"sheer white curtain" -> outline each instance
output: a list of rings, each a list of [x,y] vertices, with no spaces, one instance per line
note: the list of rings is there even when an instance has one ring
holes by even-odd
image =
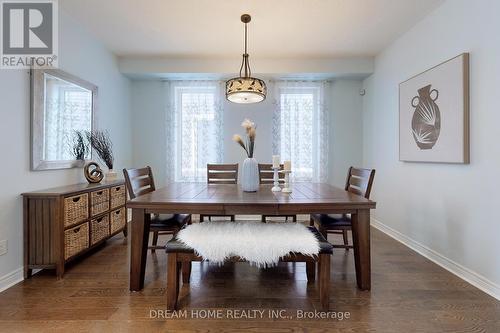
[[[292,160],[292,170],[291,177],[293,181],[303,181],[326,182],[328,173],[328,114],[325,101],[325,93],[329,82],[319,81],[274,81],[274,101],[273,124],[273,154],[279,154],[282,160]]]
[[[218,81],[167,81],[165,87],[167,100],[166,121],[167,141],[166,145],[167,153],[167,180],[172,181],[181,181],[185,182],[206,181],[206,163],[221,163],[223,159],[223,112],[222,105],[223,91],[222,82]]]

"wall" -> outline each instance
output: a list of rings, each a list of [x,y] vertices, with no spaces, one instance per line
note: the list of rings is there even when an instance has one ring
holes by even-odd
[[[165,169],[167,156],[165,148],[166,144],[166,115],[165,117],[166,104],[164,83],[160,81],[132,81],[131,86],[131,117],[133,125],[132,128],[132,163],[129,167],[141,167],[147,165],[151,166],[154,171],[154,178],[157,187],[161,187],[161,184],[166,184],[166,171]]]
[[[347,170],[350,165],[360,165],[362,158],[362,142],[361,138],[362,126],[362,99],[358,92],[361,87],[361,80],[334,80],[330,86],[329,100],[330,124],[330,143],[329,158],[331,167],[330,182],[343,187]],[[157,80],[142,81],[134,80],[132,84],[133,156],[133,167],[149,165],[155,170],[155,180],[157,184],[164,184],[166,179],[165,164],[166,159],[165,142],[165,99],[163,83]],[[273,102],[272,89],[270,89],[266,101],[248,106],[224,101],[224,163],[241,163],[244,158],[244,154],[240,147],[231,140],[234,133],[245,134],[240,124],[246,117],[257,123],[258,129],[255,154],[258,161],[266,161],[271,162],[272,150],[272,124]]]
[[[330,167],[329,182],[334,185],[344,188],[346,180],[347,171],[350,166],[362,166],[363,128],[362,107],[362,96],[360,96],[360,90],[362,87],[362,82],[358,80],[339,80],[331,82],[330,101],[330,129],[329,160]]]
[[[23,250],[22,221],[22,202],[20,194],[27,191],[69,184],[84,181],[81,169],[30,172],[30,93],[28,72],[24,70],[0,70],[0,96],[1,106],[0,113],[2,120],[0,124],[0,146],[4,159],[1,167],[0,212],[0,240],[8,239],[8,253],[0,257],[0,290],[22,279]],[[96,121],[97,128],[108,129],[114,144],[117,169],[129,164],[131,159],[130,146],[130,114],[129,97],[130,81],[119,73],[116,59],[102,46],[61,9],[59,9],[59,63],[61,69],[96,84],[99,88]]]
[[[498,124],[500,120],[498,109],[498,88],[500,84],[500,45],[498,41],[500,2],[492,0],[471,1],[465,0],[455,0],[446,2],[388,47],[376,57],[374,74],[363,82],[367,92],[363,102],[364,122],[364,165],[377,169],[372,197],[379,203],[374,214],[374,224],[489,293],[500,299],[500,267],[498,257],[500,250],[500,225],[493,211],[500,201],[498,177],[495,177],[497,167],[500,163],[500,149],[498,143]],[[470,165],[415,163],[398,162],[398,83],[463,52],[470,52],[470,103],[471,161]]]

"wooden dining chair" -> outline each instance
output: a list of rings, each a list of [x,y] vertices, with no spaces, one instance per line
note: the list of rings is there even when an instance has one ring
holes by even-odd
[[[272,164],[258,163],[259,174],[259,178],[260,184],[264,184],[270,185],[274,184],[274,172],[272,168]],[[261,220],[262,222],[266,222],[268,217],[285,217],[285,222],[290,218],[295,222],[297,222],[297,215],[262,215]],[[282,184],[284,183],[284,179],[285,173],[278,173],[279,179],[279,183]],[[280,164],[280,169],[283,170],[283,164]]]
[[[160,214],[156,214],[151,217],[150,227],[150,231],[153,232],[152,244],[149,248],[153,254],[156,249],[164,249],[164,246],[157,246],[159,235],[168,234],[175,235],[185,224],[191,224],[191,215],[185,214],[170,214],[166,215]],[[155,185],[151,167],[147,166],[146,167],[134,169],[123,169],[126,185],[130,199],[134,199],[138,196],[155,191]]]
[[[238,164],[207,164],[207,184],[237,184],[238,178]],[[208,215],[200,214],[200,222],[204,222],[205,217],[208,217],[209,221],[211,221],[212,217],[230,217],[230,221],[235,221],[235,215]]]
[[[348,231],[352,229],[352,224],[351,217],[346,214],[310,214],[310,225],[313,226],[318,223],[318,229],[326,239],[328,233],[342,234],[343,238],[343,245],[335,245],[333,246],[347,249],[354,247],[348,243]],[[369,200],[375,174],[375,169],[367,169],[350,167],[348,173],[345,188],[346,191],[362,196]]]

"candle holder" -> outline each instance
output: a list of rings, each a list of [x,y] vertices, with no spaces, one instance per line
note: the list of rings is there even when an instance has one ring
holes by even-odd
[[[280,192],[281,190],[281,188],[279,186],[279,177],[278,172],[280,169],[280,167],[272,167],[274,174],[273,173],[273,178],[274,184],[273,182],[272,192]]]
[[[284,189],[283,187],[282,192],[287,193],[291,193],[292,191],[292,189],[290,187],[289,176],[291,172],[290,170],[282,170],[284,171],[280,171],[285,174],[284,185]]]

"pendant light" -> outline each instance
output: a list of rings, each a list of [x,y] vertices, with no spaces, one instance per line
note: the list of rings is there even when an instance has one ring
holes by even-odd
[[[226,83],[226,98],[231,102],[244,104],[262,102],[266,97],[267,89],[264,81],[260,79],[252,77],[248,58],[249,58],[247,51],[247,25],[251,20],[251,16],[247,14],[243,14],[241,17],[241,21],[245,24],[245,37],[244,52],[242,62],[239,73],[239,77],[230,79]]]

